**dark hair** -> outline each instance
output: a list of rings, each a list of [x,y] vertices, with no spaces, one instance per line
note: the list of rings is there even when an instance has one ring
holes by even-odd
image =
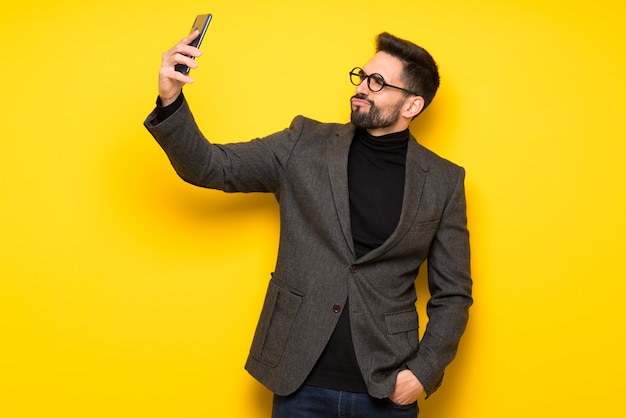
[[[424,109],[428,106],[434,97],[439,85],[440,80],[437,65],[433,58],[426,50],[415,44],[405,40],[396,37],[384,31],[376,37],[376,52],[384,52],[398,58],[404,65],[403,80],[406,84],[405,88],[420,94],[424,101]]]

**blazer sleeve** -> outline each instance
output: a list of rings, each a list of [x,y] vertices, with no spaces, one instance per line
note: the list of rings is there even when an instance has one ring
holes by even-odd
[[[295,144],[301,136],[304,122],[302,117],[295,118],[290,128],[264,138],[245,142],[221,145],[209,142],[201,132],[189,108],[185,99],[178,109],[163,121],[156,118],[157,108],[145,120],[144,125],[165,152],[178,175],[185,181],[198,186],[232,192],[277,192],[281,182],[284,167]]]
[[[470,271],[469,233],[467,227],[466,204],[464,185],[465,170],[458,168],[456,181],[442,216],[440,224],[430,248],[427,264],[428,268],[428,283],[431,296],[427,304],[428,322],[416,358],[409,362],[408,366],[424,386],[428,397],[441,385],[445,368],[455,357],[460,339],[466,327],[469,309],[473,302],[472,295],[472,281]]]

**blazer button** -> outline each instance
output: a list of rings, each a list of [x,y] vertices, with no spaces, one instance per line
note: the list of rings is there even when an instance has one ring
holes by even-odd
[[[333,305],[332,309],[334,313],[339,313],[341,310],[341,306],[338,304],[334,304],[336,305]]]
[[[349,269],[350,273],[356,273],[357,271],[357,267],[355,265],[351,265]]]

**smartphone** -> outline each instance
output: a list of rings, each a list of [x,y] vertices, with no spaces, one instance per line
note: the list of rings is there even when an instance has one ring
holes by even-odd
[[[212,18],[212,14],[203,14],[196,17],[191,30],[190,33],[192,33],[197,30],[201,33],[194,39],[189,45],[199,48],[210,22]],[[183,64],[175,64],[175,70],[185,75],[189,74],[190,68]],[[191,57],[193,59],[195,58]]]

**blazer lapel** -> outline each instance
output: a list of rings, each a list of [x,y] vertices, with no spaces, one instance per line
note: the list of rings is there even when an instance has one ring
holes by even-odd
[[[408,144],[405,171],[405,179],[404,194],[401,215],[397,227],[389,238],[379,247],[371,251],[363,257],[360,261],[366,261],[380,256],[385,253],[404,237],[407,232],[413,225],[418,212],[419,205],[422,197],[422,193],[428,169],[428,165],[420,146],[412,135]]]
[[[348,156],[355,130],[352,124],[346,124],[339,128],[333,137],[328,141],[327,152],[327,157],[331,189],[341,229],[350,251],[354,254],[354,249],[351,229],[349,200],[348,177],[347,173],[348,161]]]

